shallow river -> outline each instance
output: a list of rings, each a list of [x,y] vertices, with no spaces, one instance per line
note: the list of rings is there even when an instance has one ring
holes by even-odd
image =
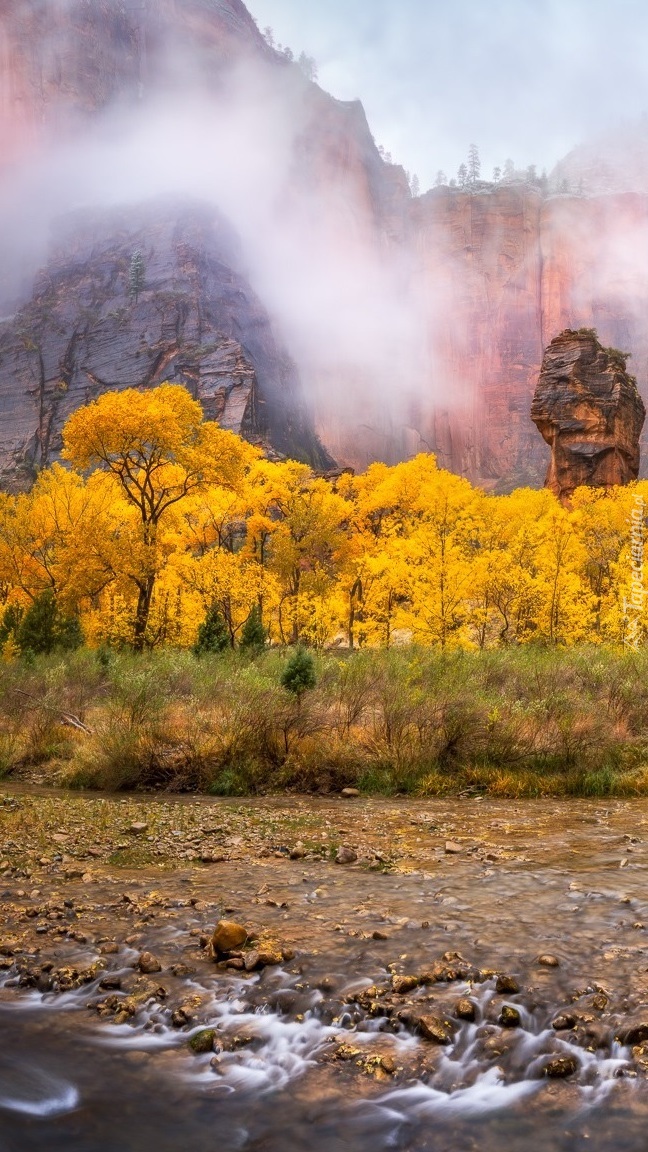
[[[0,1152],[64,1149],[68,1152],[135,1152],[176,1150],[234,1152],[432,1150],[645,1152],[648,1144],[648,968],[648,805],[642,802],[500,803],[488,801],[453,803],[359,802],[374,824],[376,844],[390,838],[389,818],[409,823],[408,871],[390,873],[316,860],[268,858],[224,861],[214,873],[108,875],[93,887],[93,908],[102,910],[104,932],[120,944],[105,960],[117,981],[131,979],[137,950],[145,947],[161,958],[163,992],[142,1002],[125,1023],[87,1009],[107,996],[97,980],[65,992],[17,986],[14,968],[0,974]],[[216,882],[241,920],[256,915],[270,892],[272,930],[295,943],[295,958],[247,975],[196,961],[198,932],[218,919],[211,903]],[[126,906],[143,906],[153,887],[162,913],[140,919],[138,947],[128,946],[118,895],[127,888]],[[427,1013],[451,1022],[446,1044],[431,1043],[412,1022]],[[85,943],[67,943],[66,964],[85,965],[97,957],[96,935]],[[206,1027],[215,1028],[215,1048],[200,1056],[190,1051],[186,1041]],[[171,1021],[172,1006],[193,996],[197,1011],[184,1028]],[[563,1058],[575,1061],[566,1079],[547,1075],[548,1062]],[[438,827],[450,828],[462,852],[439,847]],[[456,970],[440,980],[422,977],[435,961]],[[416,986],[396,995],[394,976],[416,974]],[[474,1021],[456,1015],[460,999],[472,1002]],[[517,1010],[517,1026],[502,1027],[502,1008]],[[188,974],[168,975],[174,963],[188,963]],[[498,972],[516,981],[498,992]],[[556,967],[537,963],[546,954],[556,957]]]

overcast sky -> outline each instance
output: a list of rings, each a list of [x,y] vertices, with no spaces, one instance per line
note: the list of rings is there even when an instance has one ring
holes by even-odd
[[[277,41],[317,58],[320,85],[340,99],[362,98],[375,139],[393,154],[393,159],[419,175],[423,188],[430,186],[439,167],[452,177],[473,141],[480,147],[483,177],[510,157],[520,169],[533,163],[548,170],[573,146],[624,119],[637,117],[648,110],[648,4],[643,0],[312,0],[247,0],[247,5],[261,27],[272,26]]]

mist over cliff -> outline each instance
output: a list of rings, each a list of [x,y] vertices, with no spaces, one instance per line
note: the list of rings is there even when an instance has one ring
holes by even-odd
[[[541,481],[547,457],[528,415],[544,347],[563,327],[597,326],[602,341],[633,352],[632,366],[645,397],[648,378],[648,198],[643,189],[601,195],[561,194],[546,198],[532,185],[518,181],[436,189],[414,199],[404,171],[381,157],[360,103],[336,101],[268,45],[240,0],[170,0],[133,4],[119,0],[23,0],[0,8],[0,311],[0,400],[5,416],[5,470],[25,451],[42,464],[56,448],[56,428],[67,410],[105,386],[149,385],[169,368],[200,395],[214,392],[213,345],[235,338],[253,384],[248,401],[274,404],[274,419],[257,422],[259,435],[293,421],[296,430],[314,425],[331,457],[360,467],[373,459],[395,461],[421,449],[437,451],[442,463],[490,487]],[[227,221],[238,238],[235,257],[205,238],[207,257],[221,267],[197,282],[185,279],[182,241],[167,228],[142,223],[149,203],[153,222],[160,202],[174,205],[179,221],[199,203]],[[207,356],[200,332],[177,327],[185,308],[210,311],[211,342]],[[249,305],[217,316],[211,304],[233,277]],[[135,302],[128,288],[129,260],[141,247],[146,283]],[[84,220],[85,289],[72,213]],[[227,396],[241,381],[231,366],[216,373]],[[111,370],[109,347],[122,348],[129,369]],[[113,214],[130,206],[142,225],[137,232]],[[147,339],[161,371],[139,368]],[[87,240],[88,212],[96,222],[96,251]],[[43,396],[51,433],[43,455]],[[264,360],[253,334],[264,326]],[[72,260],[78,272],[66,282],[63,273]],[[76,382],[60,401],[67,373]],[[113,268],[109,291],[102,269]],[[107,316],[115,331],[107,344]],[[150,320],[164,311],[162,326]]]

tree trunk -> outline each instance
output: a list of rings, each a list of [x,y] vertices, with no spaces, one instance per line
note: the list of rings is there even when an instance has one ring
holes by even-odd
[[[145,638],[149,617],[155,581],[155,577],[152,573],[144,582],[138,582],[138,599],[135,618],[133,637],[133,647],[135,651],[142,652],[145,645]]]

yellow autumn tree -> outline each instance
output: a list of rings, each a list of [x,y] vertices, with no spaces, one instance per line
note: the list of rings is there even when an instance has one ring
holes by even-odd
[[[330,601],[334,595],[336,580],[342,566],[347,537],[345,527],[346,505],[327,480],[315,476],[309,466],[293,461],[267,463],[256,471],[258,491],[252,502],[247,527],[246,552],[275,577],[278,596],[276,619],[279,637],[284,642],[297,643],[302,635],[313,642],[321,644],[324,631],[330,632],[335,624],[335,611]]]
[[[143,649],[156,584],[161,564],[160,535],[165,519],[174,507],[212,484],[236,488],[256,454],[255,450],[235,435],[204,419],[200,405],[180,386],[167,384],[146,392],[132,390],[106,393],[70,417],[63,431],[64,457],[80,470],[101,469],[112,482],[116,497],[120,495],[132,513],[127,574],[137,590],[132,630],[132,642],[136,650]]]
[[[112,504],[99,476],[92,476],[87,480],[57,463],[39,475],[30,493],[13,496],[3,495],[0,501],[0,577],[29,602],[48,589],[69,610],[78,610],[88,598],[96,596],[108,585],[112,575],[105,553],[105,541],[114,523]]]

